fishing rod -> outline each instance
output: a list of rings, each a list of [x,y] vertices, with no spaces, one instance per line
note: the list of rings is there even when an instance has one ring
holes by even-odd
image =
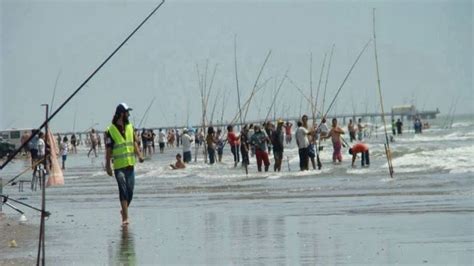
[[[324,69],[327,56],[327,53],[325,53],[324,58],[321,69],[320,74],[316,96],[314,103],[314,105],[312,101],[312,118],[313,122],[312,129],[313,129],[313,131],[316,124],[316,108],[318,101],[321,83]],[[314,138],[316,137],[316,133],[315,131],[312,135],[313,140],[315,145],[315,150],[318,167],[319,171],[321,169],[322,165],[321,161],[320,160],[318,143]],[[312,55],[311,53],[310,68],[310,80],[311,92],[313,91],[312,86]]]
[[[221,91],[217,91],[217,94],[216,94],[212,109],[210,120],[210,124],[212,125],[213,124],[214,116],[217,104],[217,103],[219,100],[221,95],[220,94]]]
[[[14,181],[22,175],[28,171],[35,168],[35,167],[41,163],[43,163],[44,159],[44,158],[34,163],[32,167],[28,167],[20,173],[15,176],[6,183],[5,186],[11,183],[12,185],[12,186],[16,184],[17,183],[12,181]]]
[[[389,144],[389,140],[387,130],[384,111],[383,101],[379,71],[378,61],[377,50],[376,40],[375,21],[375,7],[373,10],[373,34],[374,46],[375,64],[376,68],[377,82],[378,90],[380,98],[380,104],[382,115],[382,119],[384,126],[385,139],[386,143],[384,145],[389,171],[390,177],[393,178],[393,169],[391,152]]]
[[[274,105],[276,101],[278,95],[281,89],[284,82],[287,78],[287,75],[289,71],[288,69],[285,73],[274,96],[272,103],[266,116],[264,121],[268,121],[267,120]]]
[[[155,96],[151,101],[144,113],[139,123],[137,128],[141,128],[142,123],[145,117],[148,113],[156,98]]]
[[[345,77],[343,81],[339,87],[334,97],[326,111],[324,116],[325,118],[333,106],[338,96],[349,77],[352,71],[362,55],[372,40],[371,38],[365,45],[352,65]]]
[[[252,90],[251,97],[250,95],[249,99],[245,112],[243,121],[245,122],[246,120],[247,114],[249,109],[250,103],[252,99],[256,92],[257,88],[258,80],[259,82],[262,73],[271,55],[272,51],[273,50],[269,50],[261,67],[258,74],[253,87]]]
[[[0,170],[10,163],[11,160],[37,135],[41,129],[43,129],[46,125],[48,123],[66,106],[69,102],[100,70],[125,44],[149,19],[163,4],[166,0],[162,0],[149,14],[125,39],[101,64],[97,67],[69,97],[53,112],[51,116],[46,119],[29,138],[29,139],[22,144],[15,152],[10,155],[4,163],[0,166]]]
[[[41,177],[40,179],[41,184],[39,185],[42,187],[41,204],[40,232],[39,234],[38,245],[37,261],[37,265],[40,265],[40,257],[43,266],[45,265],[45,221],[46,217],[45,213],[46,207],[46,176],[44,174],[42,179]],[[54,141],[53,135],[49,133],[49,125],[47,122],[45,125],[46,136],[45,139],[45,147],[48,147],[48,140]],[[45,108],[45,117],[47,121],[49,117],[49,108],[48,104],[42,104]],[[51,151],[45,151],[45,158],[49,158]],[[45,160],[44,167],[48,170],[48,160]]]
[[[242,115],[242,111],[240,99],[240,92],[238,76],[237,54],[237,38],[235,34],[234,37],[234,65],[236,84],[238,102],[239,118],[241,126],[243,125]],[[244,164],[246,175],[248,175],[248,167],[246,163],[242,162]],[[240,145],[242,145],[239,140],[236,150],[237,149],[241,150],[240,149]],[[239,155],[238,150],[234,152],[238,157]],[[234,162],[234,166],[236,166],[236,162]],[[239,158],[236,159],[239,160]]]
[[[57,75],[53,91],[52,99],[51,101],[50,108],[49,112],[52,112],[53,105],[55,97],[56,91],[57,86],[60,75],[61,75],[62,69],[60,69]]]
[[[12,201],[13,202],[24,206],[37,211],[41,213],[44,213],[45,216],[48,217],[52,214],[51,213],[47,211],[44,211],[35,207],[32,206],[21,201],[10,198],[8,195],[0,194],[0,197],[4,198],[2,200],[3,205],[4,204],[8,202],[8,201]]]
[[[299,117],[301,117],[302,113],[301,109],[302,103],[302,99],[304,98],[311,107],[312,101],[303,91],[288,75],[287,78],[292,85],[296,88],[301,95],[302,97],[300,103],[300,113]],[[319,110],[315,107],[315,113],[322,115],[321,111]]]
[[[75,114],[74,112],[73,127],[73,133],[75,133],[76,122],[77,114],[77,105],[76,103]]]
[[[270,77],[264,81],[261,85],[259,85],[255,91],[255,93],[250,95],[248,99],[242,104],[242,107],[245,107],[248,111],[250,104],[250,103],[253,98],[256,94],[257,93],[263,89],[265,89],[266,85],[273,77]],[[235,123],[238,120],[239,116],[239,112],[237,111],[230,123],[231,124]],[[246,121],[246,117],[244,115],[244,121]]]
[[[331,53],[329,59],[328,68],[326,74],[325,86],[324,89],[323,98],[321,110],[324,110],[325,101],[326,95],[327,87],[329,76],[331,64],[334,50],[335,46],[335,44],[334,43],[331,49]]]

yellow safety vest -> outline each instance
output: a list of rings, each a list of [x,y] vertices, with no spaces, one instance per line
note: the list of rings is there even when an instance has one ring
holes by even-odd
[[[129,124],[125,126],[125,140],[122,135],[115,125],[111,124],[107,129],[110,135],[114,142],[112,153],[113,163],[114,169],[119,169],[135,165],[134,140],[134,132],[133,125]]]

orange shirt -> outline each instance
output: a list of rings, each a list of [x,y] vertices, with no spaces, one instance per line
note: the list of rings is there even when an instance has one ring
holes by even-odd
[[[363,143],[356,143],[356,144],[352,146],[352,150],[353,154],[360,153],[367,151],[369,150],[367,149],[369,149],[367,145]]]

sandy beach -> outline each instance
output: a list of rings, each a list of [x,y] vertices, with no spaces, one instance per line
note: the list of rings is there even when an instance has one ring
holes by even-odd
[[[2,254],[0,261],[2,265],[31,265],[36,263],[36,256],[33,252],[37,246],[34,240],[39,235],[38,227],[29,223],[22,223],[17,219],[8,216],[0,212],[0,254]],[[5,259],[6,254],[10,254]]]

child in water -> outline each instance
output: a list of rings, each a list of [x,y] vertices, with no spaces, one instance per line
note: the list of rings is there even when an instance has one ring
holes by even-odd
[[[181,154],[179,152],[176,156],[176,160],[177,160],[175,164],[170,164],[170,167],[174,170],[178,169],[182,169],[185,168],[185,164],[183,163]]]

